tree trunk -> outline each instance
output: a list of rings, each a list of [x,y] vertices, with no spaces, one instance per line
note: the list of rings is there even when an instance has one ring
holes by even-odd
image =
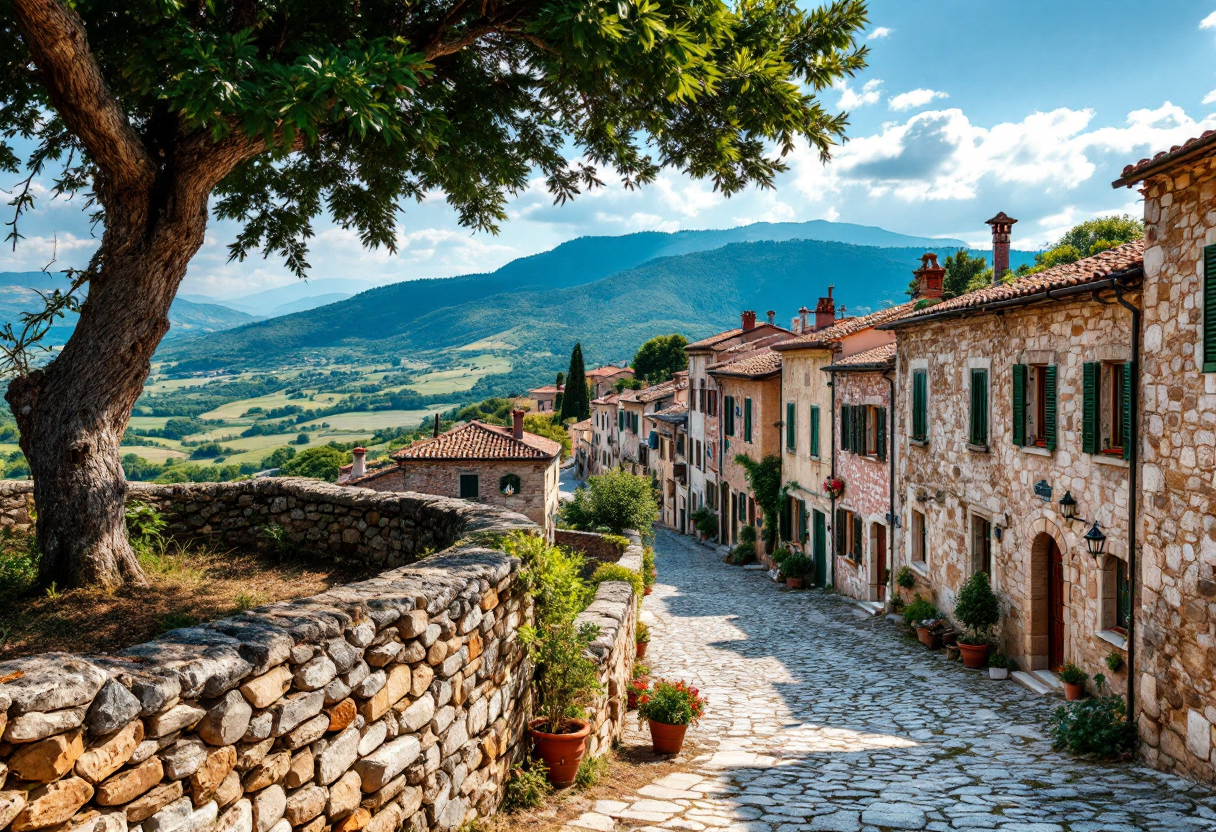
[[[108,209],[97,274],[90,279],[88,295],[73,335],[58,356],[44,368],[12,381],[5,396],[15,415],[34,482],[37,539],[41,552],[39,583],[67,588],[94,585],[110,587],[147,580],[128,541],[125,522],[126,485],[119,449],[132,410],[150,370],[150,358],[169,328],[168,311],[190,260],[202,243],[206,220],[205,196],[198,208],[181,214],[172,200],[158,211],[145,204]]]

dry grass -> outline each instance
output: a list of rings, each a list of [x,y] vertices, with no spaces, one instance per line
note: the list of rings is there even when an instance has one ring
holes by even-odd
[[[481,832],[555,832],[592,809],[597,800],[621,800],[630,798],[642,787],[668,774],[692,770],[691,762],[702,750],[689,738],[685,742],[682,752],[674,758],[654,753],[644,732],[627,731],[624,742],[607,756],[607,766],[601,773],[596,784],[584,790],[572,788],[550,796],[543,807],[535,809],[521,809],[478,821],[477,829]],[[636,719],[635,712],[630,712],[625,719]]]
[[[148,640],[169,630],[227,616],[270,602],[312,595],[338,584],[359,580],[379,571],[360,563],[281,562],[271,556],[192,548],[182,549],[169,542],[140,555],[150,583],[145,587],[125,587],[116,591],[86,589],[67,591],[31,590],[25,595],[0,599],[0,661],[53,650],[89,654],[116,651]]]

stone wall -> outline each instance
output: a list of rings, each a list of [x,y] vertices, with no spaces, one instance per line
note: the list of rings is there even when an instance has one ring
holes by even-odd
[[[624,554],[618,546],[618,542],[613,541],[600,534],[566,529],[556,529],[553,535],[554,543],[581,553],[592,560],[604,563],[616,563]]]
[[[414,494],[384,494],[287,479],[227,484],[132,487],[132,498],[156,505],[179,535],[217,540],[234,547],[261,543],[265,523],[278,523],[296,547],[320,555],[332,546],[377,563],[416,558],[426,547],[466,539],[437,555],[310,598],[279,602],[229,618],[175,631],[107,657],[49,654],[0,664],[0,832],[56,828],[56,832],[385,832],[453,829],[498,809],[512,763],[525,753],[532,667],[514,633],[531,618],[531,601],[518,578],[519,561],[470,541],[467,535],[537,528],[518,515],[453,500]],[[592,753],[603,754],[623,730],[625,688],[633,661],[636,606],[625,583],[604,582],[582,619],[602,626],[594,647],[606,691],[593,709]],[[28,520],[29,483],[7,483],[0,487],[0,516],[6,525]],[[631,546],[622,562],[640,569],[640,547]]]
[[[1216,461],[1216,373],[1203,373],[1201,364],[1203,247],[1216,244],[1216,159],[1208,158],[1149,180],[1144,191],[1146,234],[1141,400],[1142,410],[1140,533],[1140,597],[1138,629],[1138,721],[1144,756],[1149,763],[1208,781],[1216,780]]]

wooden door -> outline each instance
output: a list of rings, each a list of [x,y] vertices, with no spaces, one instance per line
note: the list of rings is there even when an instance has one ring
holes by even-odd
[[[827,578],[826,516],[817,510],[813,510],[813,553],[815,569],[815,583],[819,586],[826,586]]]
[[[872,557],[871,580],[874,584],[872,601],[885,601],[888,578],[887,572],[886,527],[880,524],[874,524],[872,528],[873,549]]]
[[[1055,541],[1051,540],[1048,554],[1049,566],[1048,601],[1049,616],[1049,668],[1054,671],[1059,669],[1064,663],[1065,621],[1064,616],[1065,599],[1064,594],[1063,563],[1062,553]]]

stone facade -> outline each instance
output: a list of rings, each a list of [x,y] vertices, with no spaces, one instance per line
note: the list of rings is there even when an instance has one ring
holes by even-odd
[[[758,463],[766,456],[781,453],[783,419],[780,374],[766,379],[749,379],[727,376],[717,376],[720,395],[719,408],[724,407],[725,397],[734,397],[736,408],[734,435],[722,437],[723,448],[719,481],[719,503],[724,509],[727,540],[732,545],[737,543],[739,529],[746,524],[755,525],[757,532],[757,557],[765,558],[763,540],[764,518],[749,485],[745,469],[735,461],[736,455],[745,454]],[[749,442],[744,435],[744,403],[748,398],[752,403],[752,436]]]
[[[1216,459],[1216,373],[1204,372],[1199,357],[1202,351],[1204,247],[1216,244],[1216,159],[1210,151],[1199,160],[1168,169],[1144,182],[1146,234],[1141,394],[1142,410],[1140,532],[1141,558],[1138,636],[1138,716],[1144,756],[1150,764],[1209,781],[1216,780]]]
[[[1113,651],[1123,651],[1123,638],[1114,628],[1116,572],[1127,560],[1128,464],[1118,457],[1082,452],[1082,379],[1084,362],[1126,362],[1131,341],[1129,311],[1110,301],[1110,292],[1098,303],[1086,296],[945,320],[898,324],[897,443],[897,510],[902,518],[902,562],[911,566],[918,579],[918,589],[947,614],[953,610],[956,593],[975,570],[986,567],[1004,608],[1001,647],[1025,669],[1039,669],[1072,661],[1090,674],[1105,673],[1113,690],[1125,686],[1125,672],[1111,673],[1102,661]],[[1020,364],[1056,366],[1057,448],[1013,444],[1013,367]],[[969,442],[972,370],[988,372],[987,446]],[[1076,499],[1078,516],[1100,522],[1107,537],[1106,558],[1096,562],[1082,541],[1088,525],[1064,520],[1058,502],[1067,491]],[[927,372],[927,438],[911,441],[912,372]]]
[[[104,658],[48,654],[0,664],[0,831],[19,832],[53,828],[81,832],[338,832],[455,829],[497,810],[512,765],[526,752],[532,670],[515,631],[531,619],[531,600],[519,579],[519,563],[501,552],[463,542],[423,561],[309,598],[272,604],[225,619],[171,633]],[[521,516],[453,500],[414,494],[382,494],[298,480],[134,488],[132,498],[159,507],[175,533],[241,545],[256,541],[261,519],[280,523],[298,548],[323,550],[346,530],[428,528],[429,541],[443,547],[466,535],[537,528]],[[602,754],[623,729],[623,692],[634,657],[635,603],[628,583],[604,582],[580,619],[602,627],[594,647],[605,692],[591,709],[591,754]],[[28,518],[28,483],[10,483],[0,490],[0,516],[16,524]],[[640,568],[640,547],[633,546],[621,561]],[[381,550],[368,547],[356,550],[374,559]],[[411,505],[416,522],[402,523]],[[401,538],[420,546],[422,536]]]

